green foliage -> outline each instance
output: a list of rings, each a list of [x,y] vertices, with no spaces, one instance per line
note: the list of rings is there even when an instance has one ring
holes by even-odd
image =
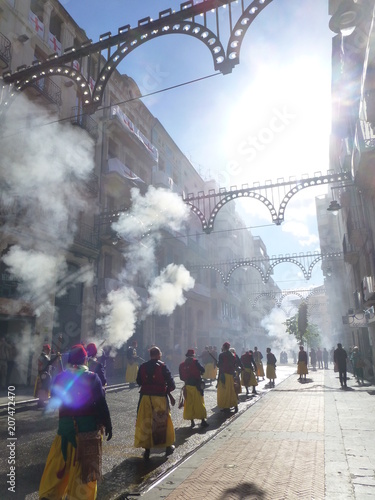
[[[308,311],[307,310],[307,306],[306,302],[302,302],[299,307],[298,312],[298,330],[302,338],[305,334],[308,326],[308,320],[307,315]]]
[[[319,328],[317,325],[313,324],[309,324],[305,333],[304,337],[306,342],[309,346],[314,348],[318,347],[321,343],[321,338]]]

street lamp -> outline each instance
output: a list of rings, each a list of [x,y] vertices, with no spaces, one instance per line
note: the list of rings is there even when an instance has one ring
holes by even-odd
[[[329,208],[328,206],[327,211],[329,211],[335,215],[337,215],[338,211],[342,208],[340,204],[335,200],[332,200],[330,203]]]
[[[342,34],[343,36],[351,34],[361,21],[364,15],[363,7],[352,0],[343,0],[334,14],[330,20],[329,25],[330,30],[338,34]]]

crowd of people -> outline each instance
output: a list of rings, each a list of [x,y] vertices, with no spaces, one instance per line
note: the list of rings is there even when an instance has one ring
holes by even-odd
[[[107,383],[105,369],[98,356],[98,349],[94,343],[74,345],[64,357],[58,352],[52,354],[50,345],[45,344],[38,360],[38,374],[35,386],[35,394],[38,398],[38,406],[49,409],[58,409],[59,417],[57,434],[51,446],[40,484],[39,495],[41,499],[74,497],[77,492],[84,492],[85,498],[96,499],[97,481],[101,476],[102,438],[112,439],[112,424],[105,391]],[[191,430],[198,424],[202,429],[209,426],[204,397],[205,387],[216,382],[218,408],[224,412],[238,412],[239,397],[244,387],[247,398],[257,394],[258,381],[267,377],[269,388],[275,385],[277,360],[271,348],[267,347],[265,358],[256,346],[253,350],[244,350],[240,357],[228,341],[223,343],[220,354],[214,346],[208,346],[198,355],[194,349],[188,349],[178,368],[179,378],[184,384],[180,392],[178,407],[183,410],[183,419],[189,421]],[[149,461],[151,449],[164,449],[166,458],[174,452],[175,432],[170,409],[177,402],[171,393],[177,388],[169,366],[162,359],[162,353],[158,346],[151,346],[148,350],[148,361],[137,355],[137,345],[134,341],[127,350],[128,364],[125,377],[130,387],[139,386],[139,394],[133,447],[144,449],[143,458]],[[349,360],[359,385],[364,383],[364,359],[357,346],[350,350],[349,356],[340,342],[331,354],[342,388],[347,388],[347,371]],[[297,360],[297,372],[300,380],[305,381],[308,373],[309,356],[301,344]],[[318,368],[328,368],[328,351],[316,349]],[[314,358],[310,351],[311,366],[315,367]]]
[[[57,433],[51,445],[39,487],[40,499],[59,498],[75,498],[78,493],[88,499],[96,499],[97,482],[101,477],[102,442],[105,435],[109,441],[112,437],[112,424],[105,391],[107,383],[104,367],[98,357],[98,348],[93,342],[87,345],[79,344],[74,346],[63,356],[58,352],[51,354],[51,345],[45,344],[38,360],[38,375],[34,391],[38,399],[38,405],[46,410],[58,410],[59,416]],[[183,411],[183,419],[189,421],[191,430],[198,424],[202,429],[209,426],[204,398],[205,385],[217,381],[217,404],[221,411],[238,413],[239,395],[244,387],[247,396],[257,394],[256,388],[260,377],[268,377],[271,387],[276,377],[276,358],[268,347],[266,357],[266,375],[263,366],[263,354],[257,349],[245,351],[239,356],[229,343],[225,341],[219,354],[212,346],[207,346],[200,355],[193,349],[188,349],[178,368],[179,379],[183,382],[178,405]],[[168,366],[162,359],[162,351],[156,346],[151,346],[148,352],[150,358],[146,361],[137,355],[135,343],[129,349],[129,369],[126,374],[129,384],[136,384],[139,388],[139,394],[133,447],[144,449],[143,458],[149,461],[151,449],[164,449],[166,458],[174,452],[175,432],[170,409],[177,402],[172,394],[176,387],[174,378]]]

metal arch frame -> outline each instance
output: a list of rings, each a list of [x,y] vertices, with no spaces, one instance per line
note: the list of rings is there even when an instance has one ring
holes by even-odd
[[[22,90],[32,83],[49,75],[61,74],[78,84],[76,72],[80,74],[83,88],[78,87],[78,91],[82,90],[84,111],[92,114],[101,103],[105,87],[112,73],[124,58],[136,48],[148,41],[160,36],[168,34],[186,34],[204,43],[210,51],[213,58],[214,68],[224,74],[228,74],[239,61],[239,52],[237,48],[241,46],[242,40],[252,22],[259,14],[272,0],[255,0],[245,9],[243,0],[241,0],[242,13],[233,30],[231,4],[237,0],[208,0],[194,5],[194,1],[190,0],[180,4],[180,10],[175,12],[169,9],[159,12],[159,18],[155,20],[147,17],[138,21],[138,26],[134,28],[126,25],[118,29],[118,34],[112,37],[111,32],[101,35],[99,42],[94,43],[90,40],[77,49],[73,47],[67,48],[61,56],[55,53],[51,54],[46,61],[26,67],[19,67],[15,73],[6,70],[3,74],[4,82],[12,85],[18,91]],[[219,24],[218,9],[229,6],[230,37],[225,52],[219,37]],[[86,76],[73,68],[73,61],[77,60],[82,68],[82,59],[88,57],[89,63],[92,55],[96,55],[98,59],[98,68],[95,74],[91,74],[89,65]],[[206,26],[206,14],[210,11],[216,11],[216,23],[217,35]],[[195,22],[194,18],[200,14],[204,15],[204,25]],[[107,57],[104,66],[100,69],[102,54],[107,49]],[[95,77],[95,84],[92,91],[87,92],[90,87],[88,83],[90,79]],[[116,50],[111,56],[111,48],[117,46]],[[14,97],[13,91],[10,97]]]
[[[229,285],[230,279],[234,271],[240,267],[252,267],[256,269],[260,274],[262,278],[262,281],[264,281],[265,277],[263,272],[261,268],[256,263],[256,261],[247,260],[245,261],[236,263],[229,271],[226,278],[225,277],[224,283],[225,285]]]
[[[266,6],[272,2],[272,0],[254,0],[245,10],[233,28],[232,33],[228,42],[227,51],[227,55],[228,59],[232,61],[234,66],[239,64],[239,60],[240,50],[246,33],[252,23],[259,14]],[[230,49],[237,49],[238,47],[238,51],[236,50],[230,53]]]
[[[193,265],[189,267],[190,270],[203,269],[215,269],[220,275],[225,286],[229,285],[231,276],[235,270],[241,267],[252,267],[258,270],[261,276],[263,283],[267,283],[272,272],[276,265],[286,262],[290,262],[296,264],[301,269],[306,280],[310,280],[311,276],[312,270],[316,263],[326,257],[333,258],[342,257],[343,253],[340,251],[327,254],[319,253],[310,253],[297,255],[273,257],[268,259],[246,259],[229,262],[224,262],[216,264],[206,265]],[[305,259],[307,258],[314,258],[313,262],[309,266],[307,271],[305,267],[302,263],[298,262],[298,259]],[[270,263],[270,261],[274,261],[269,266],[265,275],[259,264],[261,262]],[[219,266],[227,266],[231,265],[225,277],[225,272],[220,269]]]
[[[113,72],[125,57],[138,47],[151,40],[163,36],[173,34],[182,34],[191,36],[196,39],[202,41],[209,49],[213,58],[215,70],[220,70],[219,64],[225,60],[225,55],[223,46],[217,36],[209,29],[197,23],[186,20],[180,22],[172,23],[172,26],[166,25],[162,28],[152,28],[152,22],[150,21],[148,29],[140,36],[136,36],[133,40],[129,40],[124,43],[111,55],[102,69],[95,84],[92,97],[92,101],[96,104],[101,104],[105,87],[110,77]],[[223,60],[219,61],[220,57]]]
[[[208,222],[204,226],[202,221],[202,226],[203,230],[209,234],[213,230],[215,218],[222,207],[234,199],[244,197],[253,198],[258,200],[262,202],[268,209],[272,217],[272,221],[278,224],[276,221],[278,219],[276,210],[272,203],[264,196],[258,193],[251,191],[241,190],[233,191],[224,195],[223,199],[218,202],[214,208],[211,214]]]
[[[275,224],[280,226],[284,219],[284,215],[286,207],[291,198],[303,189],[321,185],[325,185],[352,180],[352,176],[350,172],[344,172],[336,173],[329,170],[326,175],[317,175],[310,177],[306,174],[305,178],[297,180],[293,180],[254,186],[256,187],[243,187],[238,190],[236,186],[232,189],[220,188],[219,193],[214,190],[210,190],[208,194],[200,193],[197,195],[190,193],[182,200],[190,205],[191,209],[199,218],[202,225],[202,230],[209,235],[214,229],[214,223],[217,216],[222,207],[231,201],[241,198],[253,198],[263,203],[268,209]],[[278,187],[284,187],[290,185],[294,186],[283,196],[277,213],[274,203],[269,200],[261,191],[266,191]],[[204,211],[204,203],[206,199],[209,203],[212,198],[215,204],[207,220]],[[197,205],[193,204],[196,200]],[[219,201],[215,202],[218,197]]]
[[[277,265],[284,262],[290,262],[296,264],[301,269],[306,280],[310,279],[309,278],[306,270],[304,266],[300,263],[293,257],[283,257],[277,259],[276,262],[272,263],[268,269],[265,278],[265,283],[268,282],[270,276],[274,268]]]
[[[291,198],[300,191],[309,187],[321,185],[326,185],[334,182],[338,182],[349,180],[352,178],[350,173],[343,172],[338,174],[333,173],[326,176],[322,176],[314,178],[309,178],[301,180],[298,184],[287,193],[280,204],[279,210],[278,221],[275,223],[279,225],[284,221],[284,215],[286,207]]]
[[[252,303],[252,307],[255,307],[259,299],[263,297],[269,297],[274,299],[276,306],[280,308],[283,300],[290,295],[294,295],[298,296],[301,300],[301,302],[305,302],[308,304],[310,297],[311,297],[318,293],[325,293],[325,289],[324,286],[320,286],[311,290],[285,290],[281,292],[263,292],[259,294],[255,298]],[[309,292],[305,298],[301,292]],[[276,295],[280,295],[279,299]]]
[[[201,266],[194,266],[190,269],[196,268],[194,269],[208,269],[216,271],[220,276],[222,280],[222,281],[225,285],[225,276],[223,272],[217,267],[214,265],[203,265]]]

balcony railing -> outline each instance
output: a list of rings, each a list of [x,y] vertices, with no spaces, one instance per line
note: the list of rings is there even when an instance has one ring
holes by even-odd
[[[11,277],[7,272],[0,274],[0,297],[3,298],[7,298],[16,299],[20,297],[20,294],[17,289],[19,282],[11,278]]]
[[[81,109],[77,106],[72,108],[72,118],[71,120],[72,124],[79,126],[88,132],[90,136],[97,140],[98,138],[98,125],[96,121],[89,115],[82,113]]]
[[[0,32],[0,68],[3,69],[10,67],[11,59],[11,43],[9,39],[4,35]]]
[[[359,250],[352,244],[350,242],[348,234],[344,234],[343,241],[343,245],[344,261],[349,264],[353,265],[358,261],[359,255]]]
[[[99,250],[99,236],[96,227],[90,225],[82,222],[77,222],[77,229],[74,236],[74,243],[83,247],[93,250]]]
[[[62,102],[61,97],[61,88],[56,84],[48,77],[35,81],[31,86],[43,95],[48,100],[56,105],[60,106]]]

